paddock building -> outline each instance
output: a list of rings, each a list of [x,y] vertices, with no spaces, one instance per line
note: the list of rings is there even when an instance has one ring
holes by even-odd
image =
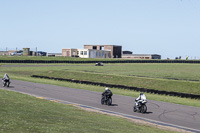
[[[123,54],[122,58],[125,59],[161,59],[161,55],[155,54]]]
[[[78,57],[85,58],[121,58],[122,56],[122,46],[112,45],[84,45],[84,49],[74,49],[76,48],[68,49],[62,49],[62,56]]]
[[[84,49],[88,49],[99,50],[109,50],[110,52],[111,57],[109,58],[121,58],[122,56],[122,46],[116,45],[84,45]]]
[[[74,57],[89,58],[111,58],[110,51],[111,50],[102,50],[86,49],[62,49],[62,56],[69,56]]]

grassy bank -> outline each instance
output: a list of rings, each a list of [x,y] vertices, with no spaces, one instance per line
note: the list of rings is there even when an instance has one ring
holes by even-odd
[[[41,73],[39,74],[38,72],[38,75],[45,76],[60,78],[72,79],[88,81],[96,82],[113,84],[118,85],[124,85],[129,86],[146,88],[158,90],[171,91],[187,93],[196,94],[200,94],[200,82],[196,82],[180,81],[169,80],[161,79],[155,79],[138,77],[134,77],[122,76],[114,75],[96,74],[84,72],[62,71],[58,70],[56,71],[50,71]]]
[[[131,132],[144,133],[142,132],[155,133],[163,132],[167,133],[168,131],[157,129],[158,128],[142,125],[137,125],[125,119],[100,114],[91,112],[87,112],[76,108],[76,107],[69,105],[65,105],[35,98],[30,96],[14,92],[3,90],[0,89],[0,106],[1,104],[0,113],[0,132],[8,133],[12,132],[19,133],[17,132],[24,133],[36,133],[34,132],[40,133],[47,132],[51,133],[72,132],[76,133],[87,132],[94,132],[101,133],[108,132],[112,133]]]

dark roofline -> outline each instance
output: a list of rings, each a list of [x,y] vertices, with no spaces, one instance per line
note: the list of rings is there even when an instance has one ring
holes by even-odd
[[[88,44],[84,45],[85,46],[120,46],[123,47],[120,45],[86,45]]]

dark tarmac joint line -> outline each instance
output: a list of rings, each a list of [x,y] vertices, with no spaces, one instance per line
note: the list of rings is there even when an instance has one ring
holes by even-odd
[[[113,104],[118,106],[111,106],[101,105],[101,92],[99,92],[70,88],[52,85],[35,83],[24,81],[15,80],[11,80],[11,85],[9,88],[5,88],[1,87],[1,88],[30,95],[39,98],[65,104],[69,104],[87,110],[87,109],[101,113],[107,113],[107,114],[119,116],[137,121],[138,120],[153,124],[155,125],[178,129],[193,132],[200,133],[200,108],[196,107],[181,105],[176,104],[157,101],[152,100],[148,100],[147,105],[148,109],[148,113],[145,114],[133,112],[134,97],[125,96],[119,95],[113,95]],[[0,81],[0,87],[2,84]],[[104,90],[102,88],[102,93]]]

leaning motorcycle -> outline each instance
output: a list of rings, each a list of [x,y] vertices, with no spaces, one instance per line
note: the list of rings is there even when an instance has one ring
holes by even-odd
[[[147,109],[146,103],[148,102],[145,100],[143,100],[138,102],[138,106],[136,106],[136,100],[133,108],[134,113],[135,112],[146,113]]]
[[[112,97],[110,96],[104,97],[106,96],[102,95],[101,102],[102,106],[103,104],[108,105],[112,105]]]
[[[3,85],[3,87],[9,87],[10,83],[10,80],[6,79],[2,79]]]

